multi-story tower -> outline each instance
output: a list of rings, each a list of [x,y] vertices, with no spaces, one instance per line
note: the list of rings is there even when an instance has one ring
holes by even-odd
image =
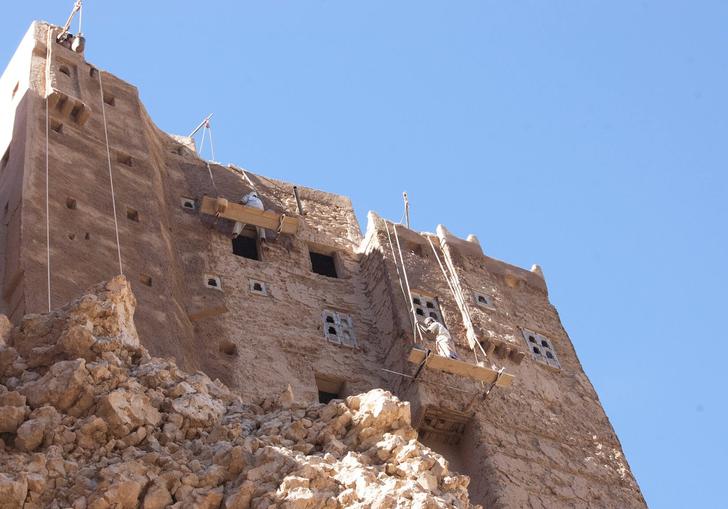
[[[471,476],[471,497],[487,507],[645,507],[645,503],[621,451],[621,447],[552,304],[541,269],[524,270],[486,256],[475,238],[457,239],[440,226],[435,234],[419,233],[370,213],[366,233],[362,235],[350,201],[345,197],[281,182],[199,158],[190,140],[162,133],[148,116],[134,87],[90,64],[68,44],[58,43],[59,28],[34,22],[0,80],[0,182],[2,311],[17,323],[25,313],[44,311],[79,295],[87,287],[122,271],[132,282],[139,303],[136,319],[141,338],[154,355],[173,356],[186,369],[202,369],[252,398],[273,396],[289,385],[300,400],[328,399],[383,386],[410,402],[423,441],[449,458],[454,468]],[[447,363],[432,355],[424,365],[418,362],[433,345],[413,331],[413,320],[433,315],[450,329],[463,361]],[[268,212],[258,216],[234,203],[253,189],[259,193]],[[240,237],[231,241],[232,220],[239,213],[249,225]],[[269,227],[267,242],[257,240],[254,224]],[[493,387],[499,368],[505,371]]]

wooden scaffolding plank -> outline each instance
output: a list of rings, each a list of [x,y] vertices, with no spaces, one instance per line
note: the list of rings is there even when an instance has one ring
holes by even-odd
[[[270,210],[265,211],[250,207],[221,198],[215,198],[204,196],[201,203],[200,212],[204,214],[220,217],[242,223],[252,225],[271,230],[278,230],[283,217],[283,224],[280,233],[291,234],[296,234],[300,224],[300,220],[298,216],[294,216],[282,215]]]
[[[492,383],[498,380],[497,387],[507,387],[511,385],[515,375],[504,372],[498,379],[498,371],[485,367],[478,366],[474,364],[437,355],[433,353],[429,358],[426,367],[488,383]],[[426,358],[426,351],[415,346],[410,352],[408,360],[414,364],[419,364]]]

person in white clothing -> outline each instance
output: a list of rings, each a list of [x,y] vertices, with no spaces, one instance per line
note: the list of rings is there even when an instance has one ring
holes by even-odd
[[[256,191],[252,191],[241,198],[240,203],[246,206],[262,210],[264,210],[263,202]],[[235,221],[232,238],[237,238],[244,229],[246,225]],[[259,239],[265,242],[266,238],[265,228],[256,227]]]
[[[424,326],[418,323],[418,325],[423,331],[431,333],[435,336],[436,348],[438,355],[458,360],[460,359],[456,351],[454,343],[450,334],[446,327],[431,317],[427,317],[424,322]]]

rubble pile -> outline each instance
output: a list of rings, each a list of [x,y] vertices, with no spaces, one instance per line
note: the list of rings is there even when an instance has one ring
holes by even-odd
[[[92,289],[88,294],[54,313],[26,316],[15,329],[0,316],[0,508],[72,507],[76,509],[137,508],[282,508],[301,509],[350,507],[399,508],[469,507],[466,477],[450,472],[446,460],[418,442],[416,431],[411,427],[409,406],[382,389],[325,404],[300,405],[288,390],[277,400],[246,403],[220,383],[200,373],[188,374],[178,369],[173,361],[151,357],[140,344],[133,322],[135,299],[125,278],[119,277]]]

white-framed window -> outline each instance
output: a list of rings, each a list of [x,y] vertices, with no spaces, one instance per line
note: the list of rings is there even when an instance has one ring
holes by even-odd
[[[549,365],[556,368],[560,368],[560,364],[556,355],[556,353],[550,340],[546,337],[533,331],[523,328],[522,331],[524,339],[533,358],[538,361]]]
[[[180,200],[181,207],[187,210],[194,211],[196,208],[196,203],[194,199],[193,198],[185,197],[181,197]]]
[[[435,297],[430,297],[412,292],[412,300],[415,312],[419,318],[424,320],[428,317],[431,317],[443,325],[444,322],[437,298]]]
[[[337,344],[348,347],[355,348],[357,344],[353,325],[353,321],[350,315],[343,313],[329,310],[325,310],[322,314],[324,335],[328,341]]]
[[[221,279],[219,276],[208,274],[204,274],[204,283],[206,287],[211,289],[222,290]]]
[[[488,309],[495,309],[492,297],[486,294],[479,292],[475,292],[474,297],[476,304],[481,307]]]
[[[249,291],[252,293],[264,296],[268,296],[268,287],[266,283],[258,280],[253,279],[249,279]]]

